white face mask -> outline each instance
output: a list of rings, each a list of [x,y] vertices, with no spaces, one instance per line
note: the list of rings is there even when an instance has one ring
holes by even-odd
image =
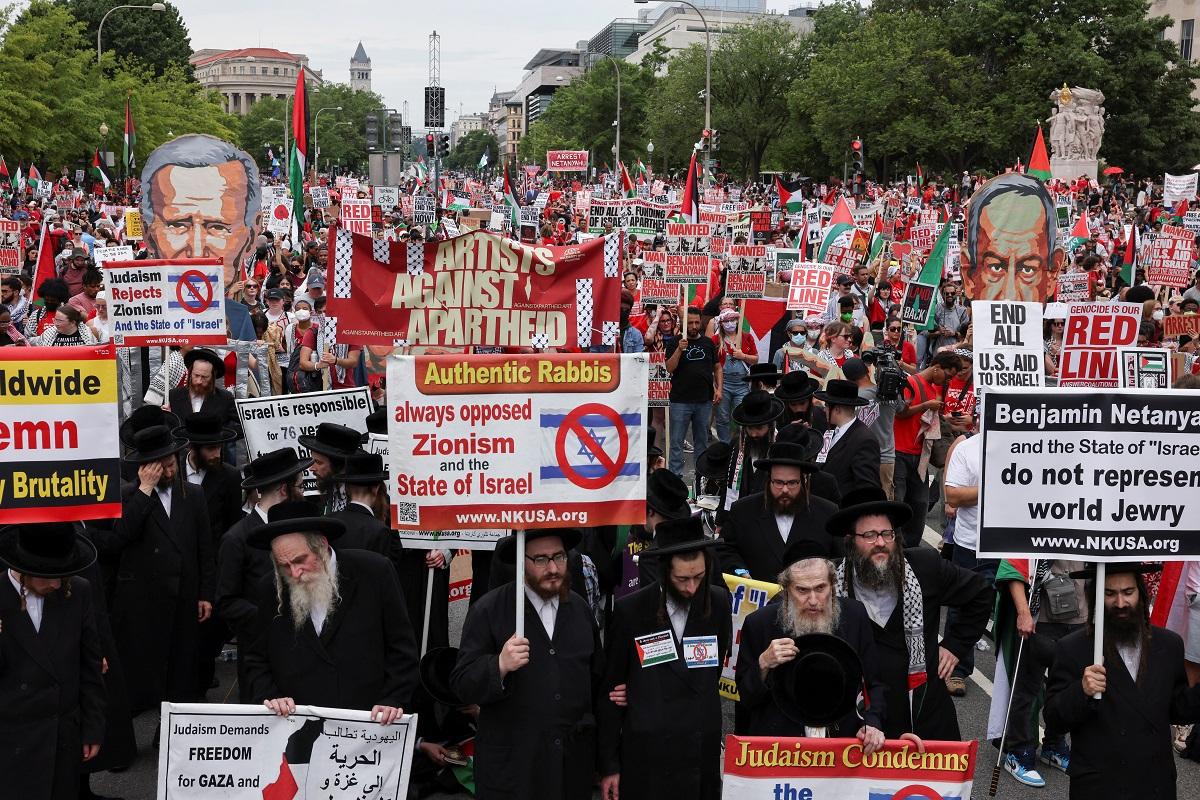
[[[307,309],[299,309],[294,312],[294,315],[297,321],[303,322],[308,321],[311,317],[311,312]]]
[[[1152,318],[1156,321],[1161,321],[1165,315],[1163,310],[1159,309],[1152,312]]]
[[[807,337],[814,340],[819,338],[821,332],[818,328],[818,330],[809,330],[807,333]]]

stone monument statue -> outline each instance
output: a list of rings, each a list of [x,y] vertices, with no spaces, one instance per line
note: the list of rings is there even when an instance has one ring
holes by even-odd
[[[1104,94],[1098,90],[1078,87],[1070,88],[1064,84],[1062,88],[1052,91],[1049,98],[1056,104],[1049,119],[1051,158],[1051,170],[1054,177],[1063,180],[1076,180],[1081,174],[1096,180],[1098,164],[1097,157],[1105,127]]]

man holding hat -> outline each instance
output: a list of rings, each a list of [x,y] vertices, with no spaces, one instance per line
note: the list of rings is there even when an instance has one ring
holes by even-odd
[[[260,599],[257,626],[246,655],[246,669],[253,699],[284,717],[299,704],[371,711],[372,718],[386,725],[397,719],[411,700],[418,680],[418,654],[393,565],[376,553],[350,549],[336,551],[329,545],[346,531],[342,522],[320,515],[320,508],[306,501],[285,501],[270,508],[267,523],[250,533],[249,546],[269,551],[275,569],[259,585]]]
[[[224,376],[226,369],[223,361],[214,351],[198,347],[187,352],[183,357],[187,372],[186,385],[170,390],[168,394],[169,409],[180,419],[184,421],[193,414],[203,411],[215,415],[221,424],[237,428],[236,408],[233,396],[229,391],[221,387],[219,383]]]
[[[843,494],[865,487],[881,487],[880,466],[881,459],[879,443],[874,434],[857,416],[857,410],[869,404],[868,400],[859,396],[857,385],[852,380],[830,379],[824,390],[813,395],[826,405],[829,426],[824,435],[824,447],[817,457],[823,471],[834,478]]]
[[[862,601],[870,618],[882,680],[886,686],[887,719],[883,728],[889,739],[911,732],[922,738],[941,740],[961,739],[956,712],[944,681],[951,675],[954,667],[982,636],[994,602],[994,589],[982,576],[951,563],[930,547],[903,548],[901,530],[912,511],[905,503],[887,500],[881,487],[869,487],[845,494],[840,509],[825,522],[828,534],[845,539],[846,556],[836,568],[836,591],[839,597],[850,597]],[[948,622],[939,644],[938,633],[943,606],[959,610],[956,619]]]
[[[298,437],[298,444],[307,450],[312,462],[312,470],[318,481],[318,487],[324,498],[326,514],[343,510],[347,503],[345,488],[334,478],[334,474],[343,468],[345,459],[360,448],[362,433],[341,424],[323,422],[318,424],[315,435],[302,435]]]
[[[690,798],[719,798],[722,724],[719,684],[721,667],[731,647],[731,602],[726,588],[711,584],[716,562],[708,552],[714,541],[705,536],[700,518],[691,517],[659,523],[653,545],[642,551],[641,559],[656,559],[664,579],[618,601],[606,634],[607,657],[603,688],[617,692],[620,703],[608,698],[599,703],[601,800],[660,798],[679,793]]]
[[[215,560],[206,504],[201,490],[181,479],[177,455],[187,443],[174,439],[166,426],[152,426],[133,434],[133,451],[125,460],[138,466],[137,481],[124,487],[122,515],[111,536],[111,546],[120,553],[111,611],[113,633],[128,675],[131,706],[136,711],[155,706],[163,700],[186,702],[198,699],[196,689],[199,654],[199,625],[211,616],[215,590]]]
[[[480,705],[475,753],[476,797],[480,800],[499,798],[554,798],[558,800],[589,800],[595,764],[596,738],[593,697],[603,669],[603,652],[587,601],[570,589],[566,568],[568,551],[580,544],[581,532],[576,529],[527,530],[523,586],[513,581],[490,591],[471,606],[466,619],[457,663],[451,676],[451,688],[464,703]],[[515,565],[516,536],[499,541],[494,558]],[[525,635],[516,633],[516,598],[524,599]]]
[[[242,488],[258,494],[257,503],[248,515],[233,525],[222,537],[218,557],[217,612],[237,638],[239,645],[237,666],[239,682],[240,703],[252,702],[249,683],[245,673],[245,654],[258,613],[257,586],[272,573],[271,559],[263,550],[249,546],[249,536],[256,529],[267,524],[270,509],[283,502],[301,500],[300,477],[312,463],[311,459],[299,459],[294,448],[288,447],[266,453],[253,460],[245,467]]]
[[[105,728],[105,691],[102,679],[102,650],[93,609],[92,586],[78,575],[96,560],[96,548],[69,523],[43,523],[0,530],[0,563],[6,568],[0,579],[0,772],[4,796],[26,800],[75,800],[79,797],[81,765],[99,754]]]
[[[1188,687],[1182,638],[1176,633],[1149,624],[1149,597],[1143,575],[1161,567],[1129,563],[1108,563],[1104,584],[1103,665],[1094,664],[1095,622],[1058,640],[1047,686],[1044,713],[1047,727],[1072,734],[1068,772],[1071,798],[1156,798],[1170,800],[1176,797],[1176,773],[1171,724],[1200,722],[1200,686]],[[1087,596],[1095,597],[1095,565],[1071,574],[1071,578],[1088,578]]]
[[[754,467],[767,475],[766,491],[741,498],[731,506],[723,521],[717,548],[723,571],[765,581],[773,581],[783,568],[785,548],[803,539],[813,540],[829,557],[840,554],[838,543],[825,532],[825,521],[837,510],[835,504],[811,494],[808,475],[819,468],[807,459],[811,456],[802,446],[789,442],[777,442],[771,445],[766,458],[755,461]]]
[[[774,423],[784,412],[784,403],[766,391],[758,390],[749,392],[731,415],[739,427],[736,448],[731,455],[727,477],[727,488],[724,506],[726,511],[740,497],[762,492],[766,487],[767,476],[765,471],[755,469],[755,463],[765,458],[773,439]]]

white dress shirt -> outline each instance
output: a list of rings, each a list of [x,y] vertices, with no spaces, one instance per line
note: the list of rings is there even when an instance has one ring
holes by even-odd
[[[156,487],[155,490],[160,500],[167,516],[170,517],[171,513],[172,493],[172,489],[169,484],[166,488]]]
[[[794,514],[780,514],[776,513],[775,518],[778,530],[785,544],[789,537],[791,528],[794,520]]]
[[[196,395],[189,392],[189,397],[191,406],[193,413],[199,413],[205,398],[205,395]]]
[[[320,636],[328,615],[329,609],[327,604],[314,604],[310,611],[310,618],[318,636]],[[330,558],[328,568],[331,574],[336,574],[336,553],[330,547]]]
[[[199,486],[203,481],[206,474],[206,469],[202,468],[198,468],[193,465],[191,453],[184,459],[185,467],[185,478],[188,483]]]
[[[668,597],[666,601],[666,607],[669,619],[677,641],[682,641],[690,606],[677,604],[674,600]]]
[[[880,590],[866,587],[855,577],[854,584],[855,598],[862,602],[873,622],[881,627],[885,627],[897,605],[897,590],[891,587]]]
[[[848,421],[839,426],[834,430],[834,434],[830,442],[829,448],[831,449],[845,434],[849,427],[853,424],[857,417],[852,417]]]
[[[1131,678],[1136,682],[1140,665],[1141,647],[1141,642],[1135,644],[1127,645],[1120,644],[1116,645],[1116,649],[1122,660]]]
[[[558,596],[554,596],[548,599],[544,599],[528,586],[525,586],[525,593],[537,614],[549,638],[553,638],[554,629],[559,602]]]
[[[8,570],[8,577],[19,597],[24,593],[26,609],[35,630],[40,633],[40,629],[42,621],[44,608],[44,598],[31,591],[24,590],[19,581],[12,570]]]

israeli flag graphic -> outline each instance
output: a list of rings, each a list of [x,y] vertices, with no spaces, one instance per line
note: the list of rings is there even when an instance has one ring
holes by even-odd
[[[615,411],[606,408],[606,413],[579,413],[568,410],[547,409],[539,413],[541,441],[540,481],[552,485],[580,485],[590,481],[605,485],[613,481],[636,481],[641,473],[645,450],[643,434],[644,414],[639,411]]]

